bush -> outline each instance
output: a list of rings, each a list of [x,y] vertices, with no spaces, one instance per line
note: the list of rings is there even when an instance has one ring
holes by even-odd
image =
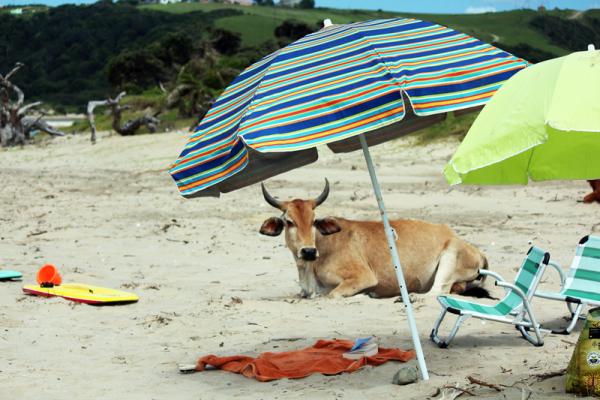
[[[277,26],[274,32],[275,36],[277,37],[279,46],[283,47],[290,43],[299,39],[315,31],[315,29],[311,28],[308,24],[295,20],[285,20],[281,25]]]
[[[313,9],[315,6],[315,1],[313,0],[301,0],[297,7],[303,9]]]
[[[557,57],[555,54],[539,49],[533,47],[529,45],[524,43],[520,43],[514,46],[510,46],[505,44],[500,43],[496,43],[495,46],[516,56],[524,59],[532,63],[538,63],[550,59]]]
[[[228,55],[235,54],[239,49],[241,45],[241,35],[224,29],[216,29],[211,32],[211,43],[213,48],[222,54]]]
[[[571,20],[549,15],[538,15],[531,20],[530,25],[548,37],[554,44],[572,51],[584,51],[589,43],[598,43],[600,40],[600,32],[588,26],[583,24],[576,20]]]

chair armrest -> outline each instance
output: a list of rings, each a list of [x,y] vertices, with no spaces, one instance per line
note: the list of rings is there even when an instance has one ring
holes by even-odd
[[[552,261],[550,261],[548,265],[553,267],[558,273],[560,277],[561,285],[561,289],[564,288],[565,283],[566,279],[564,272],[562,268],[559,264]]]
[[[530,321],[535,327],[537,323],[531,307],[529,299],[527,298],[525,294],[520,288],[513,284],[507,282],[503,282],[497,281],[495,285],[507,288],[513,291],[522,299],[525,310],[529,315]]]
[[[506,280],[499,274],[495,272],[488,270],[479,270],[479,274],[481,275],[488,276],[492,276],[496,281],[500,281],[505,282]]]
[[[503,281],[496,281],[496,286],[499,286],[513,291],[518,295],[526,302],[528,303],[528,300],[525,294],[520,288],[513,284]]]
[[[479,270],[479,274],[485,276],[490,276],[494,278],[496,282],[505,282],[504,278],[499,274],[495,272],[488,270]],[[505,292],[508,293],[510,289],[505,287]]]

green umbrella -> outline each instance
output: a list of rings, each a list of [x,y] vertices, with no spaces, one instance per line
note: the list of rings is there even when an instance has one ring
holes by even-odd
[[[592,179],[600,178],[600,54],[591,44],[589,50],[572,54],[540,63],[520,71],[506,82],[483,109],[454,155],[445,168],[444,173],[449,184],[526,184],[530,177],[533,181]]]

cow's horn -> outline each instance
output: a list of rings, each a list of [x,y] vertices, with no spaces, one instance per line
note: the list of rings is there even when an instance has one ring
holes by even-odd
[[[265,200],[267,203],[276,208],[281,210],[282,208],[282,202],[277,200],[268,193],[265,187],[264,183],[261,183],[262,192]]]
[[[325,187],[322,193],[314,200],[315,206],[316,207],[322,204],[327,198],[329,194],[329,183],[326,177],[325,179]]]

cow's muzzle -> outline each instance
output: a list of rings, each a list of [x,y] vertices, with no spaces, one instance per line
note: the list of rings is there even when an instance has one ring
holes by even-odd
[[[313,247],[305,247],[300,250],[300,258],[307,261],[313,261],[317,259],[318,255],[317,249]]]

